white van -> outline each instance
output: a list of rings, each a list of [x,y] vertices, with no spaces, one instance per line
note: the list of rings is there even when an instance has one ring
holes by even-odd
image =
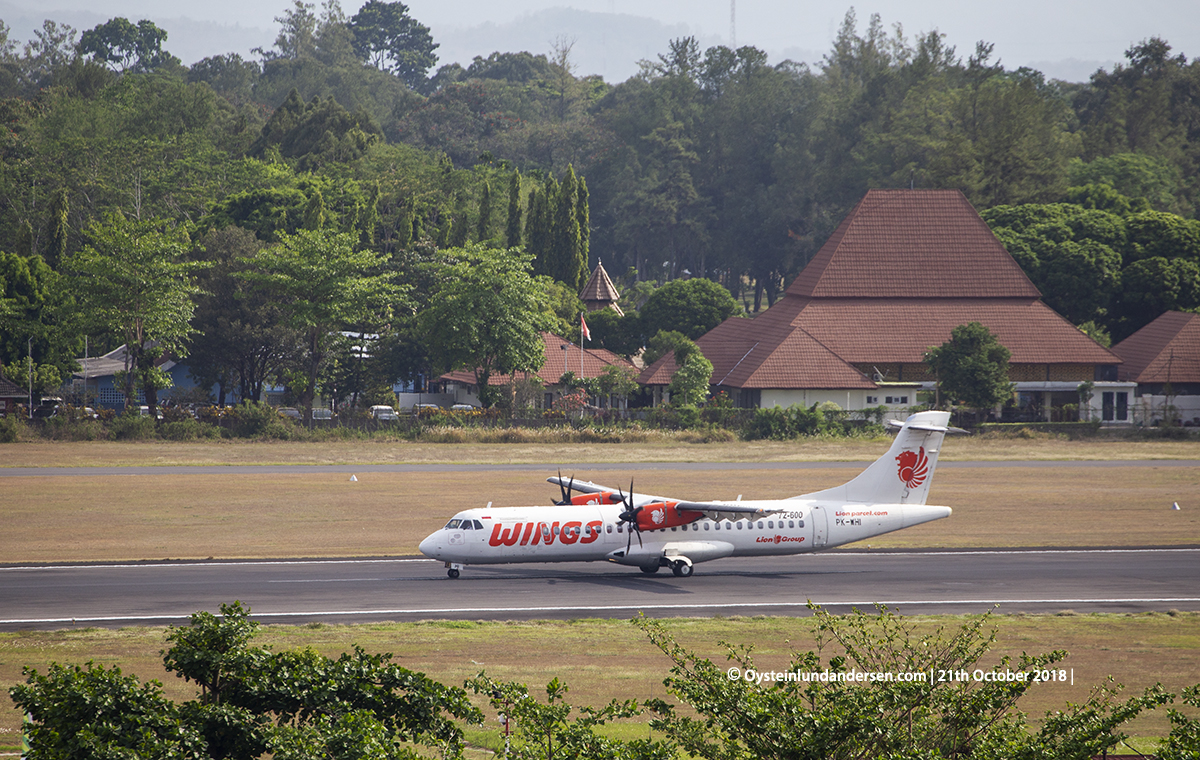
[[[376,405],[369,408],[369,413],[373,419],[381,421],[398,421],[399,417],[396,411],[393,407],[385,405]]]

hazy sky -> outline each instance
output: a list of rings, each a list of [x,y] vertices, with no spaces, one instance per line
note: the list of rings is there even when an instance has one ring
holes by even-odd
[[[854,4],[862,31],[870,15],[877,12],[888,27],[899,22],[909,36],[937,28],[964,57],[980,39],[995,43],[995,54],[1009,69],[1028,64],[1061,78],[1083,79],[1097,67],[1119,61],[1130,44],[1158,35],[1190,58],[1200,54],[1200,6],[1196,0],[1011,0],[1004,2],[969,0],[876,0],[836,3],[813,0],[736,0],[736,43],[760,46],[776,61],[786,57],[813,62],[826,52],[847,10]],[[620,81],[636,71],[629,49],[663,52],[670,38],[693,33],[704,46],[730,43],[731,0],[408,0],[411,15],[431,27],[435,40],[442,43],[441,64],[455,60],[467,64],[473,54],[486,54],[497,48],[547,52],[556,34],[579,39],[580,73],[601,73],[610,81]],[[42,18],[52,18],[85,29],[114,16],[149,18],[172,32],[166,47],[189,63],[208,54],[248,51],[253,45],[271,46],[278,25],[272,19],[290,5],[290,0],[208,0],[204,2],[169,0],[0,0],[0,17],[13,29],[13,36],[24,40]],[[347,16],[357,11],[363,0],[342,0]],[[587,13],[545,14],[553,8],[569,8]],[[596,36],[596,27],[606,27],[608,37]]]

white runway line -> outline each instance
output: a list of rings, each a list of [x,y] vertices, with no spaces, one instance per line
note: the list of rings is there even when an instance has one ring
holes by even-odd
[[[641,604],[590,606],[548,606],[397,609],[349,611],[324,611],[253,613],[252,618],[286,618],[354,616],[471,614],[490,613],[524,613],[609,612],[623,610],[711,610],[757,608],[787,608],[808,607],[809,601],[802,602],[691,604]],[[1193,603],[1200,602],[1200,597],[1170,597],[1164,598],[979,599],[955,600],[904,600],[814,601],[810,603],[824,607],[870,607],[876,605],[895,607],[914,605],[949,606],[953,605],[1074,604]],[[0,620],[0,625],[153,621],[188,620],[193,613],[186,614],[106,617],[86,617]]]

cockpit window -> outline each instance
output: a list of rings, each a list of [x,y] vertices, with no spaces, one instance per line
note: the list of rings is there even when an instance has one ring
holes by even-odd
[[[452,519],[446,524],[445,529],[459,529],[463,521],[459,519]]]
[[[478,520],[474,520],[474,528],[477,530],[483,530],[484,528],[483,524]]]
[[[474,528],[472,521],[468,519],[461,520],[461,529],[466,530],[473,530]]]

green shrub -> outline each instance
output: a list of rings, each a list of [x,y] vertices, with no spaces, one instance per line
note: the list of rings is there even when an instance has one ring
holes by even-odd
[[[80,441],[89,441],[107,438],[107,433],[102,424],[94,419],[75,419],[65,416],[57,416],[47,420],[42,430],[42,436],[55,440]]]
[[[0,420],[0,443],[11,443],[18,441],[21,423],[14,415],[10,415]]]
[[[159,428],[158,433],[164,439],[176,441],[189,441],[216,438],[220,437],[220,430],[216,426],[200,422],[190,418],[163,423]]]
[[[769,439],[774,440],[789,440],[804,435],[815,435],[828,429],[825,416],[815,403],[812,407],[794,405],[787,408],[775,407],[757,409],[743,432],[743,437],[747,440]]]
[[[135,408],[115,417],[109,426],[109,431],[115,440],[149,440],[156,438],[156,419],[148,416],[141,416]]]
[[[252,438],[272,438],[286,440],[294,439],[299,432],[291,422],[282,418],[274,407],[258,402],[245,400],[228,411],[229,429],[234,436]]]

